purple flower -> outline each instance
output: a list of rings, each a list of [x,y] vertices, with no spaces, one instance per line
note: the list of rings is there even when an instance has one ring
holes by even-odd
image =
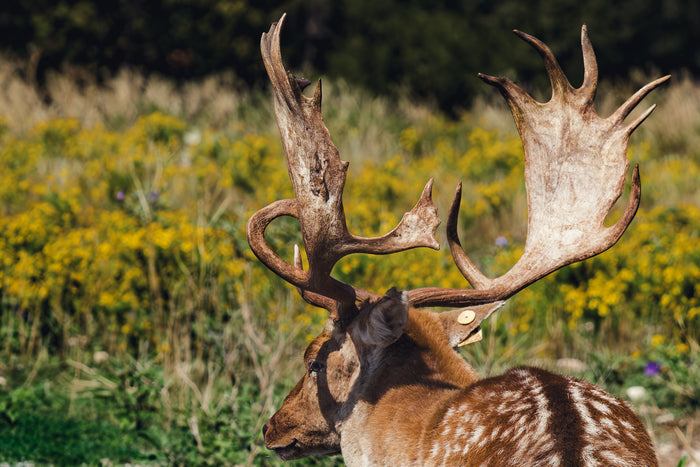
[[[644,370],[645,375],[651,377],[659,374],[661,370],[661,366],[658,362],[654,361],[650,361],[646,363]]]
[[[125,198],[125,193],[121,190],[117,192],[115,198],[119,201],[123,201]]]
[[[498,236],[495,240],[495,245],[502,248],[508,246],[508,239],[504,236]]]
[[[151,203],[155,203],[158,201],[159,197],[159,192],[155,190],[154,190],[149,193],[149,199]]]

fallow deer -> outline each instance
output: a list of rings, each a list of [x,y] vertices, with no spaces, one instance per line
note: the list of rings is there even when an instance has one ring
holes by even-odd
[[[626,149],[631,132],[649,115],[653,107],[628,124],[622,122],[645,95],[668,79],[668,75],[645,85],[608,118],[599,118],[592,102],[597,86],[597,63],[584,25],[581,36],[585,72],[582,87],[573,89],[548,47],[533,36],[514,31],[541,54],[554,92],[549,102],[540,104],[509,79],[478,75],[501,92],[511,109],[524,147],[528,213],[528,233],[522,257],[506,274],[492,280],[481,273],[461,248],[457,230],[461,191],[459,185],[448,214],[447,237],[454,261],[473,288],[451,289],[428,287],[405,291],[391,289],[382,296],[338,281],[330,274],[338,259],[353,253],[388,254],[416,247],[440,248],[434,236],[440,221],[431,197],[432,179],[428,182],[416,206],[405,214],[396,228],[382,237],[362,238],[348,232],[342,198],[348,163],[341,160],[321,117],[321,81],[310,98],[301,92],[308,81],[297,78],[283,68],[279,42],[284,16],[261,39],[262,58],[272,84],[276,117],[296,198],[277,201],[253,214],[247,225],[248,242],[258,258],[284,280],[296,286],[306,301],[330,312],[323,332],[311,342],[304,355],[306,372],[262,430],[266,446],[285,460],[311,455],[341,453],[348,466],[405,466],[451,465],[657,466],[653,445],[642,422],[626,403],[586,382],[535,368],[517,368],[484,380],[452,348],[479,338],[480,324],[509,297],[556,269],[603,252],[619,239],[635,215],[641,199],[638,167],[633,170],[630,199],[620,219],[608,228],[602,223],[623,190],[628,164]],[[264,240],[265,227],[282,215],[298,219],[309,264],[305,270],[297,247],[292,264],[279,257]],[[463,308],[440,313],[419,309],[438,306]]]

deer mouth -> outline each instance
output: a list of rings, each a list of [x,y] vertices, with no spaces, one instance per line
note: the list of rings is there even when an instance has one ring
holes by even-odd
[[[291,442],[284,446],[272,446],[268,445],[267,448],[273,450],[278,457],[283,460],[290,460],[299,458],[304,457],[303,451],[303,447],[299,441],[294,437]]]

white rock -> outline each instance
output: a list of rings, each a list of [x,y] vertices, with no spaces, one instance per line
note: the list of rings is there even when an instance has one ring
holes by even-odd
[[[626,389],[626,393],[628,397],[631,401],[636,402],[643,400],[647,398],[648,394],[645,388],[641,386],[632,386]]]
[[[108,360],[110,356],[109,355],[106,351],[98,351],[94,353],[93,357],[93,361],[96,363],[100,363],[104,362]]]

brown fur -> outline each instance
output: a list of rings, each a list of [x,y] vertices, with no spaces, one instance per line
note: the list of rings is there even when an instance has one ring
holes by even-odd
[[[307,372],[287,398],[279,412],[272,417],[265,431],[266,445],[285,459],[315,454],[342,452],[347,465],[606,465],[657,466],[651,442],[642,423],[626,404],[588,383],[534,368],[517,368],[495,377],[481,380],[450,346],[435,315],[430,312],[410,309],[403,333],[396,341],[380,349],[363,347],[363,343],[353,339],[354,322],[342,329],[331,324],[310,345],[305,354]],[[316,375],[307,371],[312,361],[324,363],[325,368]]]

